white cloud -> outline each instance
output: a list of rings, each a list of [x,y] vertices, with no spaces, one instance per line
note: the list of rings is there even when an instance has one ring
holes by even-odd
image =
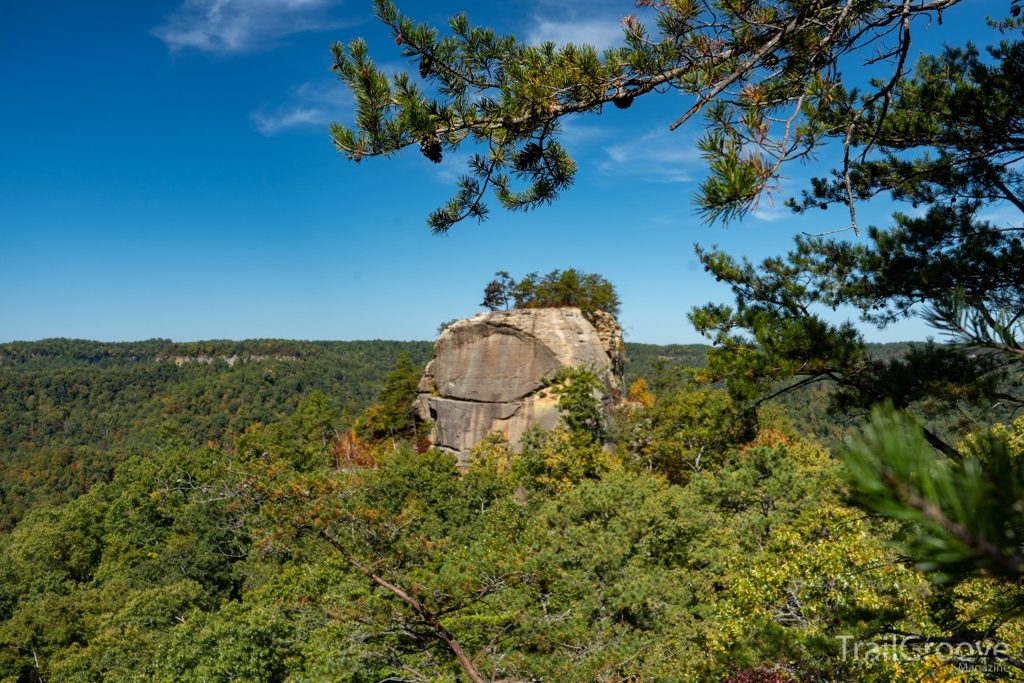
[[[305,83],[291,90],[287,100],[270,112],[264,107],[252,112],[250,116],[258,132],[264,135],[271,136],[289,129],[315,126],[325,128],[328,123],[351,116],[354,110],[353,96],[349,90],[336,81],[318,82]]]
[[[337,21],[332,22],[329,11],[333,7],[339,5],[341,0],[185,0],[176,12],[167,17],[166,23],[153,29],[151,33],[165,42],[172,51],[188,48],[211,52],[245,52],[273,47],[285,36],[306,31],[321,30],[339,25]]]
[[[561,45],[571,43],[578,46],[585,44],[591,45],[600,50],[620,44],[623,38],[623,31],[619,21],[615,16],[580,20],[573,18],[558,20],[534,17],[534,25],[527,34],[527,42],[534,45],[548,41]]]
[[[792,220],[794,215],[793,210],[780,203],[776,205],[774,196],[767,192],[762,195],[757,203],[751,210],[751,216],[758,220],[771,223],[781,220]]]
[[[615,135],[615,131],[607,127],[582,123],[578,117],[560,119],[561,129],[559,140],[564,146],[571,147],[590,145],[599,142]]]
[[[704,164],[694,138],[681,132],[673,133],[666,127],[620,143],[604,147],[608,158],[597,166],[601,171],[621,175],[626,174],[657,182],[688,182],[694,179],[694,170],[702,171]]]

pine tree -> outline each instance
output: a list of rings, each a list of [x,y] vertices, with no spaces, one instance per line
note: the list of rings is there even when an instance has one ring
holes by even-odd
[[[490,282],[485,288],[483,301],[480,305],[490,310],[494,311],[508,308],[512,298],[510,293],[510,289],[515,286],[515,281],[510,278],[507,272],[500,271],[495,274],[495,279]]]
[[[827,234],[799,237],[792,253],[756,265],[716,250],[696,249],[705,269],[735,292],[735,307],[712,304],[694,310],[690,319],[715,345],[699,381],[725,383],[734,399],[757,406],[777,394],[819,382],[833,386],[833,409],[845,415],[866,415],[878,404],[921,414],[961,416],[964,428],[992,421],[992,411],[1024,407],[1020,389],[1024,348],[1024,228],[1019,221],[998,227],[978,217],[994,204],[1024,212],[1024,94],[1024,40],[1004,39],[984,56],[973,46],[954,47],[910,65],[911,34],[924,20],[953,18],[957,0],[923,2],[812,0],[639,2],[655,15],[656,32],[632,15],[623,20],[625,46],[600,53],[588,46],[527,45],[455,16],[448,35],[401,15],[389,0],[376,0],[377,14],[390,28],[405,57],[416,60],[433,93],[425,93],[403,73],[390,80],[374,66],[363,41],[333,47],[338,77],[357,94],[356,128],[335,125],[331,128],[336,147],[351,159],[395,154],[408,145],[439,143],[445,152],[467,143],[479,146],[454,198],[427,220],[434,232],[445,232],[461,219],[485,219],[488,190],[508,210],[528,210],[553,201],[573,183],[576,165],[558,142],[560,118],[569,114],[599,113],[607,103],[625,109],[638,97],[675,88],[694,98],[672,129],[701,113],[708,125],[699,146],[710,170],[695,200],[708,221],[742,218],[777,180],[785,162],[807,158],[826,141],[843,151],[830,178],[816,178],[802,196],[786,202],[795,212],[820,211],[838,203],[849,212],[849,223],[832,232],[862,237],[856,206],[881,194],[925,210],[919,215],[895,214],[890,228],[868,227],[864,240],[852,241]],[[904,415],[874,425],[850,459],[868,503],[888,515],[909,521],[957,551],[940,553],[920,544],[907,547],[937,568],[1015,567],[1016,545],[985,525],[1014,529],[1016,522],[973,504],[986,481],[1017,481],[1019,460],[963,460],[950,435],[924,430]],[[917,345],[901,358],[872,359],[854,323],[828,323],[819,310],[843,306],[858,311],[863,322],[880,326],[922,314],[954,343]],[[871,51],[874,81],[862,92],[844,86],[838,64]],[[953,463],[928,495],[910,497],[919,469],[945,460]],[[1010,36],[1024,27],[1019,0],[1007,0],[1010,17],[991,25]]]
[[[1017,40],[992,48],[987,63],[974,48],[949,48],[939,57],[923,57],[913,77],[896,83],[887,114],[871,108],[864,125],[878,131],[870,141],[877,154],[851,163],[848,171],[834,170],[832,180],[820,179],[792,207],[801,212],[847,200],[848,180],[857,200],[882,193],[915,206],[927,205],[924,215],[895,214],[892,228],[869,228],[866,241],[852,242],[825,236],[796,238],[796,248],[785,257],[768,259],[758,266],[715,250],[697,252],[707,271],[730,285],[737,296],[734,309],[710,303],[690,314],[696,327],[715,342],[706,379],[726,381],[736,395],[756,401],[785,381],[784,390],[821,381],[839,385],[833,406],[840,412],[867,414],[872,405],[888,400],[898,409],[963,415],[967,424],[985,422],[993,409],[1021,407],[1022,342],[1017,336],[1024,311],[1024,226],[995,226],[977,217],[984,208],[998,204],[1024,211],[1024,179],[1016,163],[1024,156],[1024,100],[1019,85],[1024,69],[1024,41]],[[881,327],[922,313],[935,327],[952,335],[953,344],[920,344],[904,357],[884,362],[869,358],[862,337],[851,324],[828,324],[815,309],[844,306],[858,310],[863,322]],[[948,456],[957,457],[952,444],[925,430],[925,439]]]
[[[451,18],[447,34],[403,15],[390,0],[375,0],[376,15],[389,27],[402,56],[416,63],[428,90],[423,89],[404,71],[389,78],[371,59],[363,39],[332,45],[335,73],[356,95],[355,127],[332,123],[331,132],[336,148],[351,160],[393,155],[414,144],[435,164],[467,142],[481,150],[469,159],[469,172],[459,179],[457,195],[429,216],[428,225],[441,234],[464,218],[486,219],[485,196],[489,190],[506,210],[525,211],[553,202],[572,184],[577,167],[559,141],[561,118],[573,114],[598,114],[608,103],[627,110],[637,97],[676,89],[692,97],[692,104],[671,126],[673,130],[700,113],[708,120],[708,131],[699,145],[712,171],[699,192],[698,205],[709,219],[741,218],[779,178],[782,163],[807,157],[828,135],[839,135],[849,142],[861,142],[867,129],[859,123],[884,114],[906,65],[912,29],[958,4],[960,0],[933,0],[910,3],[893,0],[776,0],[753,2],[640,0],[637,5],[653,14],[655,31],[633,14],[623,18],[624,46],[599,52],[589,45],[528,45],[511,36],[473,25],[464,13]],[[838,62],[846,57],[877,51],[871,63],[879,80],[862,98],[842,87]]]
[[[355,431],[364,438],[377,439],[415,438],[417,429],[416,415],[412,403],[417,391],[418,384],[422,371],[412,362],[408,352],[402,351],[392,369],[384,378],[384,383],[377,397],[377,404],[368,408],[354,426]]]

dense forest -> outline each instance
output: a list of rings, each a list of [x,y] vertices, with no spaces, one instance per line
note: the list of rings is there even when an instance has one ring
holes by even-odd
[[[344,431],[375,401],[385,376],[404,350],[420,370],[432,354],[431,342],[307,342],[268,340],[241,342],[222,341],[176,344],[164,339],[132,343],[101,343],[76,340],[55,339],[0,345],[0,529],[8,530],[27,508],[38,502],[63,503],[84,493],[95,482],[110,482],[116,465],[132,456],[152,455],[166,431],[173,428],[193,445],[232,449],[236,437],[255,425],[273,424],[290,416],[301,401],[318,391],[331,399],[331,409],[337,411],[337,431]],[[626,384],[644,376],[654,389],[683,379],[682,368],[706,366],[705,345],[655,345],[627,343]],[[827,446],[841,443],[836,422],[825,417],[828,395],[824,389],[788,395],[782,401],[791,419],[807,434],[818,435]],[[905,344],[872,346],[881,356],[899,352]]]
[[[432,351],[428,342],[207,342],[177,345],[165,340],[117,344],[49,340],[0,346],[4,526],[0,544],[0,681],[318,681],[463,680],[459,659],[438,645],[455,638],[489,666],[551,680],[792,680],[788,675],[887,681],[901,670],[890,661],[843,661],[836,636],[937,627],[936,594],[927,579],[897,561],[887,542],[896,529],[851,507],[842,470],[814,432],[832,440],[850,426],[828,416],[827,390],[789,394],[750,424],[725,390],[693,381],[707,362],[707,346],[627,344],[629,396],[598,438],[571,415],[587,413],[586,396],[565,397],[563,427],[530,432],[515,459],[500,438],[480,444],[472,470],[459,474],[453,458],[359,430],[393,402],[401,404]],[[968,584],[958,599],[972,609],[985,607],[985,585]],[[874,346],[879,357],[898,357],[909,345]],[[1004,627],[1003,639],[1024,637]]]
[[[217,341],[181,344],[160,340],[132,343],[101,343],[53,338],[39,342],[0,344],[0,528],[7,530],[26,508],[42,500],[60,504],[85,492],[96,481],[110,481],[116,465],[132,456],[152,455],[163,430],[173,428],[195,446],[233,447],[234,439],[253,425],[277,423],[294,412],[298,404],[316,390],[330,397],[341,422],[351,422],[375,399],[382,379],[403,350],[421,367],[433,351],[428,342],[298,342],[271,340],[244,342]]]

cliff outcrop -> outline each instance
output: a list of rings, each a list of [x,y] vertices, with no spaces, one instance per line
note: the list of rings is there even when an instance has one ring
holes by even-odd
[[[608,407],[621,390],[625,354],[621,329],[613,317],[601,310],[585,315],[577,308],[535,308],[488,312],[454,323],[442,332],[435,343],[433,360],[428,364],[419,386],[417,409],[422,419],[433,423],[431,440],[435,446],[457,454],[464,464],[471,449],[488,433],[500,430],[514,446],[528,428],[536,424],[552,429],[559,419],[556,399],[548,392],[543,392],[545,378],[551,378],[559,368],[589,364],[597,368],[606,388],[602,399]]]

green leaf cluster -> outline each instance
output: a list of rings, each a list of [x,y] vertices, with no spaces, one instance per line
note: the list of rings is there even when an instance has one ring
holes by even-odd
[[[486,287],[482,306],[495,310],[511,306],[518,309],[529,308],[572,307],[578,308],[586,314],[592,314],[599,309],[617,318],[620,311],[620,300],[613,284],[599,274],[584,273],[571,268],[566,270],[557,269],[542,276],[535,272],[528,274],[518,281],[510,278],[507,272],[499,271],[496,276]]]

